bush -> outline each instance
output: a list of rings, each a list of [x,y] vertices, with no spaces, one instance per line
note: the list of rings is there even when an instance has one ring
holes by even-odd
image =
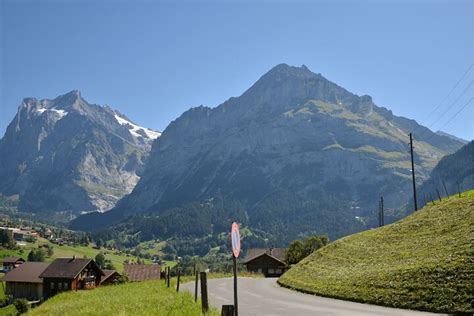
[[[13,249],[16,247],[16,243],[14,239],[13,238],[13,232],[7,229],[0,229],[0,245],[5,248],[9,249]]]
[[[288,265],[295,264],[297,263],[315,251],[324,246],[328,244],[328,237],[324,235],[320,236],[312,236],[308,237],[303,241],[299,240],[295,240],[289,245],[285,260]]]
[[[103,253],[101,252],[100,252],[96,255],[95,260],[95,261],[100,268],[103,269],[105,266],[105,257]]]
[[[0,308],[3,307],[7,306],[8,304],[8,298],[0,298]]]
[[[121,284],[125,283],[129,281],[127,276],[125,275],[120,275],[120,277],[117,277],[114,281],[113,283],[116,284]]]
[[[44,262],[45,260],[46,253],[43,248],[39,248],[37,249],[32,249],[28,255],[27,261],[39,262]]]
[[[29,306],[28,301],[25,299],[18,299],[14,301],[14,305],[16,308],[19,314],[22,314],[28,312]]]

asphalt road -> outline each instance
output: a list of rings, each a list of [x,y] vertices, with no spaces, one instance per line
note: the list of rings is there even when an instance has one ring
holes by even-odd
[[[261,279],[253,278],[239,278],[238,281],[239,292],[238,297],[239,315],[243,316],[252,315],[288,315],[292,316],[309,315],[316,316],[320,315],[329,316],[357,316],[361,315],[378,316],[387,316],[402,315],[406,316],[425,315],[441,315],[408,310],[397,309],[333,299],[300,293],[279,286],[274,278]],[[222,305],[233,304],[233,278],[227,278],[225,279],[216,279],[208,280],[208,291],[210,304],[214,306],[220,310]],[[183,284],[183,289],[190,291],[194,294],[194,282]]]

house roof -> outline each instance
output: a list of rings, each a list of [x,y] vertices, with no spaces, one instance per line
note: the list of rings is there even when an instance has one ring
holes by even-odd
[[[102,278],[100,283],[102,283],[112,276],[115,275],[121,275],[115,270],[102,270],[103,274],[104,272],[104,277]]]
[[[1,262],[6,263],[15,263],[19,261],[25,262],[25,260],[23,258],[19,257],[8,257],[1,259]]]
[[[97,265],[94,260],[87,258],[59,258],[54,260],[44,272],[39,276],[42,278],[75,278],[88,264],[92,262],[94,268],[98,271],[103,275],[104,274],[100,268]]]
[[[267,255],[283,263],[284,263],[285,257],[287,250],[286,248],[252,248],[248,250],[244,259],[244,263],[247,263],[263,255]]]
[[[43,282],[41,278],[39,278],[40,274],[48,267],[49,263],[39,262],[25,262],[15,269],[9,272],[3,277],[3,281],[10,282],[16,282],[37,283],[41,283]]]
[[[153,280],[160,279],[161,269],[160,265],[155,264],[149,265],[151,264],[124,264],[124,273],[130,281],[138,281]]]

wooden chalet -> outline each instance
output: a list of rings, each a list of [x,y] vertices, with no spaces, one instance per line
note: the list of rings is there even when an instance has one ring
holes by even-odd
[[[8,272],[18,267],[26,261],[23,258],[19,257],[8,257],[2,259],[2,266],[3,272],[7,273]]]
[[[100,285],[107,285],[114,284],[121,276],[117,271],[113,270],[107,270],[103,269],[102,271],[104,274],[105,275],[101,278]]]
[[[13,270],[7,273],[2,279],[5,283],[5,294],[13,296],[16,299],[21,298],[29,300],[40,300],[43,296],[43,280],[38,276],[48,267],[49,263],[39,262],[25,262]]]
[[[159,280],[161,276],[161,269],[160,265],[156,264],[124,264],[124,273],[127,277],[129,281],[138,281],[155,280]]]
[[[287,266],[285,262],[286,248],[253,248],[248,250],[244,259],[244,264],[249,272],[261,273],[266,277],[279,277],[287,270]]]
[[[104,274],[94,260],[90,259],[72,257],[74,258],[59,258],[53,261],[39,277],[43,279],[43,289],[44,297],[47,298],[53,296],[58,293],[63,291],[89,289],[99,286],[102,278]]]

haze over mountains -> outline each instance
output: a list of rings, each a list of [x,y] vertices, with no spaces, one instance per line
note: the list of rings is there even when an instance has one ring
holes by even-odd
[[[216,108],[200,107],[190,109],[170,124],[154,144],[144,173],[134,190],[117,203],[117,207],[103,217],[81,217],[74,224],[83,229],[100,228],[104,222],[116,221],[129,215],[142,214],[149,220],[154,217],[157,222],[170,224],[163,231],[178,231],[168,219],[181,209],[191,217],[199,213],[199,204],[209,212],[209,218],[202,223],[211,228],[218,214],[206,208],[207,203],[216,197],[238,201],[245,212],[234,216],[254,228],[268,233],[292,236],[309,232],[326,233],[330,231],[338,231],[333,235],[343,235],[353,229],[370,226],[377,218],[371,214],[375,211],[378,198],[383,194],[388,208],[401,207],[411,197],[410,158],[407,145],[409,132],[415,130],[424,137],[415,141],[417,180],[421,183],[444,155],[454,152],[462,146],[462,142],[430,131],[412,120],[394,115],[390,110],[375,105],[370,96],[357,96],[304,66],[296,67],[280,64],[261,77],[252,87],[239,97],[231,98]],[[186,203],[198,203],[192,211]],[[154,230],[153,234],[159,236],[161,231]]]
[[[78,215],[82,212],[99,211],[106,211],[113,207],[118,200],[133,189],[139,178],[153,141],[161,134],[138,126],[125,116],[109,107],[90,104],[82,98],[79,91],[73,91],[52,100],[38,100],[34,98],[24,98],[15,117],[9,125],[4,136],[0,141],[0,192],[4,195],[19,195],[20,199],[19,209],[23,211],[52,214],[67,212]]]

